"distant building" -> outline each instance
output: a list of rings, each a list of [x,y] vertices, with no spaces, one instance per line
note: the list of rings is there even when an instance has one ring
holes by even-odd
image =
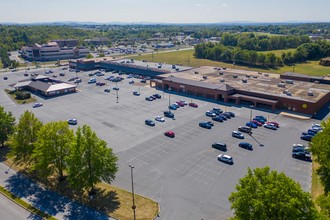
[[[79,42],[77,39],[62,39],[58,40],[55,40],[51,42],[55,42],[57,43],[59,47],[68,47],[72,48],[78,46]]]
[[[48,42],[50,43],[39,45],[41,44],[35,44],[31,47],[27,46],[22,46],[21,51],[22,57],[32,61],[50,61],[68,59],[75,59],[85,57],[89,54],[89,49],[87,48],[79,48],[75,47],[71,48],[67,47],[63,47],[61,48],[58,43],[54,42]]]
[[[85,39],[84,42],[97,46],[104,45],[110,44],[108,43],[110,42],[108,38],[103,38],[97,37],[99,38]]]
[[[164,34],[159,32],[152,35],[154,36],[152,37],[157,38],[164,38]]]
[[[169,42],[167,43],[158,43],[153,47],[158,48],[170,48],[175,46],[173,43]]]

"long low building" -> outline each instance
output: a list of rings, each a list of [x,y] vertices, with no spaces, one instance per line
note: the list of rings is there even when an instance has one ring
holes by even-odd
[[[39,45],[41,44],[35,44],[31,47],[27,46],[22,47],[21,50],[22,57],[23,57],[31,61],[50,61],[68,59],[76,59],[80,58],[85,57],[89,54],[89,50],[88,48],[76,47],[61,47],[55,42],[48,42],[50,43]]]
[[[93,69],[102,68],[110,70],[116,70],[124,72],[150,76],[154,78],[150,82],[151,86],[164,91],[171,91],[191,96],[194,96],[226,103],[240,104],[263,108],[267,108],[274,111],[279,109],[311,115],[314,115],[330,102],[330,79],[326,77],[317,77],[294,73],[274,74],[234,69],[230,69],[206,66],[196,68],[160,63],[153,63],[145,61],[128,60],[103,61],[97,62],[79,61],[70,63],[70,66],[79,69]]]
[[[27,80],[20,81],[14,84],[10,85],[12,87],[16,89],[17,90],[25,90],[30,91],[38,95],[46,96],[47,97],[61,95],[69,93],[76,92],[76,88],[77,86],[73,84],[65,83],[59,80],[53,79],[47,76],[39,75],[37,76]]]

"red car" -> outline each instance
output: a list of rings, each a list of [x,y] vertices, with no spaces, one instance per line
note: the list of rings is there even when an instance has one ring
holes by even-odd
[[[262,126],[262,123],[258,121],[254,120],[250,121],[258,126]]]
[[[181,107],[184,107],[185,106],[184,102],[179,101],[175,102]]]
[[[175,137],[175,133],[172,131],[167,131],[163,134],[166,136],[173,138]]]
[[[189,103],[189,106],[192,107],[197,108],[199,106],[195,103]]]
[[[276,127],[279,128],[279,124],[276,122],[267,122],[267,124],[272,124]]]

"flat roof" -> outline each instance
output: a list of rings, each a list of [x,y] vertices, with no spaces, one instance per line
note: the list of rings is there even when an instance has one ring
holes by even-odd
[[[162,79],[166,79],[172,75],[178,78],[191,80],[199,82],[198,86],[205,87],[203,83],[212,83],[218,85],[226,84],[238,90],[254,92],[270,95],[274,95],[287,98],[301,100],[305,100],[311,102],[316,102],[330,92],[330,85],[324,84],[319,84],[303,81],[293,80],[293,84],[288,84],[285,79],[280,79],[280,74],[265,73],[253,71],[240,70],[227,68],[225,70],[220,68],[209,66],[200,67],[180,72],[161,75]],[[290,92],[291,96],[284,94],[285,89]],[[308,91],[313,92],[313,96],[308,95]],[[277,86],[280,82],[285,88]],[[205,84],[206,88],[209,85]]]

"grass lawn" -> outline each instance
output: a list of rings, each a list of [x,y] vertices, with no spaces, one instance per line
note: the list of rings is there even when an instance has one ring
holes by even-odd
[[[25,104],[34,102],[38,101],[36,99],[32,97],[32,96],[31,94],[31,98],[23,100],[20,100],[16,99],[16,96],[14,92],[10,90],[7,89],[5,90],[6,92],[12,99],[13,100],[18,104]]]
[[[47,214],[32,206],[26,202],[15,196],[4,188],[5,187],[0,186],[0,193],[2,194],[11,200],[24,208],[30,212],[39,216],[43,218],[44,219],[56,220],[56,218]]]
[[[165,62],[171,64],[180,64],[186,66],[198,67],[203,66],[210,66],[223,67],[234,68],[233,64],[215,61],[210,60],[206,59],[198,59],[194,57],[194,50],[179,50],[179,51],[159,53],[149,54],[137,56],[133,56],[129,58],[140,60],[147,60],[153,62]],[[300,73],[315,76],[324,76],[330,74],[330,67],[323,66],[319,65],[319,61],[310,61],[300,64],[296,64],[294,67],[296,73]],[[259,71],[273,73],[278,73],[293,72],[293,66],[286,66],[275,69],[270,69],[251,67],[240,65],[235,65],[235,68],[239,69],[255,71]],[[276,50],[276,53],[282,54],[280,52],[293,50],[295,49],[289,49],[287,50]],[[267,53],[271,51],[265,51],[262,53]]]
[[[322,185],[319,177],[316,172],[316,170],[319,166],[319,164],[315,162],[312,162],[312,183],[311,196],[313,201],[315,201],[317,197],[323,194],[324,193],[324,189]]]
[[[263,53],[265,54],[270,53],[274,53],[275,55],[280,57],[282,53],[292,52],[292,53],[297,49],[284,49],[282,50],[276,50],[264,51],[260,51],[257,53]]]

